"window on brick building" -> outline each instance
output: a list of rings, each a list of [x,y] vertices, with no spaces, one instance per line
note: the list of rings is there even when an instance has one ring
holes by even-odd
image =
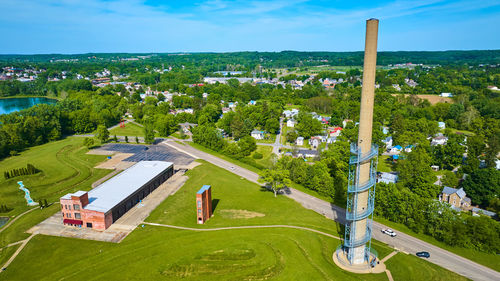
[[[81,219],[81,217],[80,213],[75,213],[74,216],[75,214],[75,219]]]
[[[68,209],[71,210],[71,205],[68,205]]]
[[[80,210],[80,206],[76,204],[73,205],[74,210]]]
[[[67,217],[70,218],[71,218],[71,213],[67,213]]]
[[[201,202],[202,204],[201,200],[196,202],[198,203],[198,208],[201,208]]]

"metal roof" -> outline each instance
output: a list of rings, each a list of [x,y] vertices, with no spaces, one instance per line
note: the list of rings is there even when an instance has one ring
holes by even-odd
[[[107,213],[109,211],[152,179],[174,164],[172,162],[156,161],[141,161],[132,166],[124,171],[93,189],[88,192],[89,204],[84,207],[84,209]]]

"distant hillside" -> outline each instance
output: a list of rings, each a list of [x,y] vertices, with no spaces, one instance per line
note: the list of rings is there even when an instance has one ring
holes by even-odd
[[[254,65],[261,65],[267,67],[286,67],[319,65],[323,64],[336,65],[362,65],[363,57],[363,52],[309,52],[283,51],[281,52],[243,52],[221,53],[146,53],[142,54],[134,53],[99,53],[63,55],[59,54],[29,55],[0,55],[0,62],[7,62],[28,63],[32,62],[73,63],[125,62],[130,64],[148,62],[153,63],[210,65],[215,64],[237,64],[249,66]],[[403,63],[452,65],[463,64],[500,64],[500,50],[475,50],[471,51],[414,51],[378,52],[378,64],[383,65]]]

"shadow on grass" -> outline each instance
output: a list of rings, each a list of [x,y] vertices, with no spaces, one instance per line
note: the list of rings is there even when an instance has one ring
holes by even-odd
[[[220,200],[221,199],[212,199],[212,213],[214,213],[217,206]]]

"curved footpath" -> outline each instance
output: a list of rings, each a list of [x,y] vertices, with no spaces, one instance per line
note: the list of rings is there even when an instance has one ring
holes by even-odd
[[[340,238],[331,234],[326,233],[321,231],[310,228],[290,225],[264,225],[242,226],[227,227],[209,228],[194,228],[170,225],[154,223],[143,222],[143,224],[172,228],[184,230],[197,231],[203,232],[204,231],[216,231],[225,230],[244,229],[248,229],[271,228],[291,228],[295,229],[304,230],[317,233],[332,238],[340,240]]]
[[[24,215],[38,208],[39,207],[35,207],[35,208],[30,209],[20,214],[13,219],[12,220],[8,220],[10,221],[2,227],[0,229],[0,233],[2,232],[18,219]]]
[[[500,273],[492,269],[469,260],[438,247],[401,232],[395,237],[391,237],[382,233],[381,230],[388,227],[373,221],[373,237],[377,240],[386,243],[398,250],[412,254],[421,251],[428,251],[431,255],[428,261],[473,280],[487,280],[495,281],[500,280]],[[198,150],[188,145],[179,144],[182,140],[175,139],[162,142],[163,145],[166,145],[188,154],[196,158],[204,160],[238,175],[245,178],[250,181],[258,184],[258,175],[255,173],[212,155]],[[345,209],[341,208],[330,203],[292,188],[288,188],[283,194],[296,201],[306,208],[313,210],[329,218],[344,224],[345,214]]]

